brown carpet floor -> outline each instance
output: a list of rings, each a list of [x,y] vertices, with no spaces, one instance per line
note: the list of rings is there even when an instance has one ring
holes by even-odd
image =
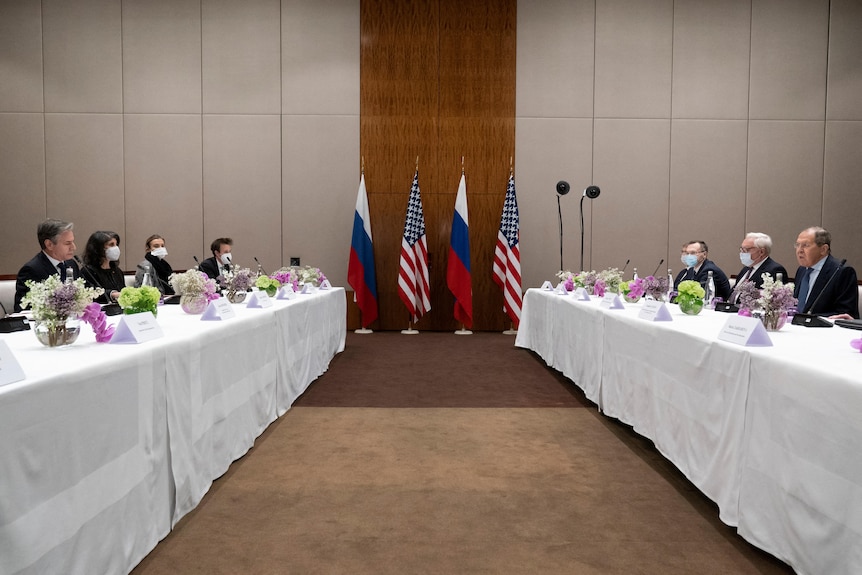
[[[513,337],[481,332],[468,337],[435,332],[406,337],[394,332],[360,336],[348,333],[347,348],[286,415],[269,427],[246,457],[234,463],[203,500],[133,572],[137,575],[176,573],[328,574],[523,573],[629,574],[791,574],[791,568],[746,543],[718,520],[716,508],[643,439],[626,427],[600,415],[575,386],[544,366],[532,353],[512,347]]]

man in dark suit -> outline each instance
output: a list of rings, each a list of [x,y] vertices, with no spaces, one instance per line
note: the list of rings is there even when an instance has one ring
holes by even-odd
[[[796,272],[794,295],[799,301],[797,311],[822,316],[847,315],[859,319],[857,276],[853,267],[841,266],[839,261],[831,255],[831,233],[820,227],[811,227],[800,233],[795,244],[797,260],[800,266]]]
[[[72,223],[54,219],[48,219],[37,225],[37,236],[41,249],[39,253],[25,264],[18,272],[16,280],[16,291],[14,301],[14,312],[21,312],[21,300],[30,290],[25,284],[26,280],[43,281],[51,275],[59,274],[63,281],[69,276],[78,277],[80,273],[77,263],[72,259],[76,250]]]
[[[232,260],[231,252],[233,242],[231,238],[218,238],[211,243],[211,252],[213,256],[204,260],[199,266],[199,270],[203,272],[210,278],[214,279],[225,272],[230,271],[230,267]]]
[[[730,285],[726,275],[715,263],[708,259],[708,247],[704,241],[690,241],[683,245],[681,255],[681,261],[686,267],[677,276],[674,282],[674,290],[678,290],[680,282],[686,280],[696,280],[705,288],[708,281],[708,273],[712,271],[716,291],[715,296],[727,301],[731,293]]]
[[[777,279],[777,274],[781,274],[783,281],[788,281],[789,277],[785,268],[770,257],[772,241],[769,235],[763,233],[753,232],[747,234],[740,247],[740,260],[744,266],[737,276],[737,280],[730,301],[734,303],[738,295],[738,288],[746,282],[752,282],[759,290],[762,286],[764,273],[769,273],[773,279]]]

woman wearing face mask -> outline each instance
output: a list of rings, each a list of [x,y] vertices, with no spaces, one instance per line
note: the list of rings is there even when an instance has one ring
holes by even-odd
[[[97,231],[90,236],[87,242],[84,255],[84,266],[81,273],[89,287],[101,287],[105,292],[96,300],[100,303],[113,303],[119,298],[120,292],[125,286],[124,275],[118,264],[120,256],[120,237],[116,232],[106,231]]]
[[[155,287],[164,295],[173,295],[174,291],[169,282],[169,278],[173,271],[169,263],[164,258],[168,255],[165,240],[161,235],[155,234],[146,239],[146,251],[145,260],[141,262],[137,265],[135,281],[135,286],[139,287],[142,285],[145,273],[149,273],[152,284]]]
[[[210,278],[215,279],[226,271],[229,271],[232,263],[232,256],[231,254],[233,242],[231,238],[218,238],[212,242],[211,249],[212,257],[205,259],[199,266],[199,270],[203,272]]]

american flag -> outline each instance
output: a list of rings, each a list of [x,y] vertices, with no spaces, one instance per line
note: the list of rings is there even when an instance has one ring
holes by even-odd
[[[408,206],[402,243],[398,284],[399,296],[405,304],[413,322],[417,322],[423,314],[431,310],[427,249],[426,231],[417,170],[414,175]]]
[[[501,287],[503,294],[503,310],[511,319],[515,328],[519,325],[522,302],[521,274],[519,244],[519,215],[516,196],[514,176],[510,173],[495,251],[493,267],[493,280]]]

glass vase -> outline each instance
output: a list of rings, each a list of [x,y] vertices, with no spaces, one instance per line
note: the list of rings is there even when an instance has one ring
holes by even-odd
[[[202,314],[205,310],[208,304],[208,301],[206,297],[202,295],[192,295],[182,294],[180,301],[180,305],[184,312],[189,314],[196,315]]]
[[[80,333],[80,320],[76,318],[68,318],[64,320],[37,321],[35,327],[34,332],[38,341],[44,345],[50,347],[58,347],[72,344],[78,337]]]
[[[704,303],[702,299],[698,298],[678,298],[679,308],[684,313],[690,315],[696,315],[700,313],[703,308]]]
[[[760,317],[762,323],[767,331],[778,331],[786,324],[787,318],[787,311],[776,311],[774,312],[764,312]]]

